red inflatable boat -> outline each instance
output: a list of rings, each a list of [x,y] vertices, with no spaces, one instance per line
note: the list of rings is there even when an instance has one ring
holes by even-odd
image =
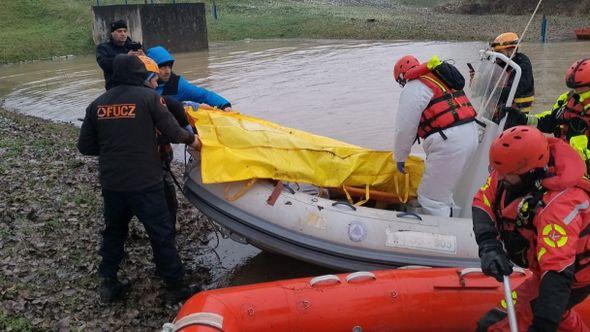
[[[198,293],[184,304],[173,323],[165,324],[164,331],[227,331],[261,332],[268,331],[351,331],[355,332],[380,331],[473,331],[479,318],[503,299],[502,284],[482,274],[480,269],[434,268],[415,268],[382,271],[364,272],[297,279],[226,288]],[[587,300],[576,307],[586,324],[590,324],[590,301]],[[512,274],[511,283],[514,289],[531,274],[521,271]]]
[[[586,39],[586,40],[590,39],[590,27],[585,28],[575,29],[575,33],[578,39]]]

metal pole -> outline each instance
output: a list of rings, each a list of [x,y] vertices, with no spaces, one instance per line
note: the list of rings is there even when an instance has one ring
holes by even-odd
[[[545,15],[544,14],[542,18],[541,29],[541,41],[542,43],[546,43],[547,39],[547,25],[548,23]]]
[[[96,0],[97,6],[100,6],[100,0]]]
[[[505,296],[505,300],[507,305],[507,309],[509,320],[510,332],[518,332],[518,327],[516,315],[512,298],[512,292],[509,279],[509,276],[503,276],[503,283]]]
[[[212,2],[212,14],[215,20],[217,20],[218,19],[217,10],[216,4],[214,0]]]

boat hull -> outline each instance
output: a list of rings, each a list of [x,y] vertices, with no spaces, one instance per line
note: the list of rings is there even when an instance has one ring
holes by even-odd
[[[440,218],[429,216],[408,215],[401,212],[362,207],[353,207],[348,204],[319,197],[286,187],[279,195],[272,206],[266,202],[275,189],[270,182],[258,181],[253,185],[238,199],[232,201],[227,199],[228,187],[230,192],[239,191],[245,183],[221,184],[203,184],[200,179],[200,169],[196,160],[185,177],[184,194],[200,211],[231,232],[232,237],[265,250],[290,256],[305,261],[344,271],[383,269],[407,265],[479,267],[479,261],[470,218]]]
[[[503,286],[494,279],[483,275],[479,269],[435,268],[431,269],[402,269],[365,273],[297,279],[234,287],[202,292],[189,299],[180,310],[175,320],[176,328],[192,320],[182,331],[227,331],[260,332],[271,331],[474,331],[477,322],[487,311],[499,305],[503,297]],[[590,304],[587,300],[575,307],[586,324],[590,324]],[[530,272],[515,272],[511,277],[511,283],[514,289],[530,276]]]

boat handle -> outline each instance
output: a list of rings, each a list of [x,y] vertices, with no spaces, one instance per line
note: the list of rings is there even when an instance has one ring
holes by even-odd
[[[292,194],[294,195],[295,194],[295,190],[292,188],[291,188],[289,184],[285,183],[283,183],[283,188],[287,189],[287,191],[288,191]]]
[[[346,276],[345,280],[349,283],[355,280],[360,279],[364,279],[369,278],[373,280],[376,280],[376,276],[373,273],[365,271],[360,271],[349,274],[348,276]]]
[[[223,331],[223,316],[214,313],[206,312],[199,312],[188,315],[173,323],[165,323],[162,328],[161,332],[174,332],[179,331],[187,327],[197,325],[206,326],[214,328],[220,331]]]
[[[324,276],[319,276],[314,278],[310,280],[310,286],[313,287],[317,284],[320,283],[329,281],[335,283],[341,283],[341,280],[335,275],[322,275]]]
[[[399,218],[410,217],[414,217],[420,221],[422,221],[422,216],[421,218],[418,214],[411,212],[402,212],[395,215]]]
[[[462,270],[461,269],[460,276],[461,278],[469,274],[476,273],[483,273],[481,269],[482,268],[466,268]],[[524,269],[519,267],[514,267],[513,269],[513,273],[518,273],[522,275],[526,275],[526,273]]]
[[[461,270],[460,275],[461,278],[469,274],[476,273],[483,273],[481,268],[465,268]]]
[[[356,211],[356,207],[349,203],[350,202],[342,201],[337,201],[333,203],[332,202],[332,206],[340,205],[344,205],[349,207],[354,211]]]
[[[405,265],[407,266],[403,266],[396,268],[399,269],[404,270],[421,269],[429,269],[433,267],[421,265]]]

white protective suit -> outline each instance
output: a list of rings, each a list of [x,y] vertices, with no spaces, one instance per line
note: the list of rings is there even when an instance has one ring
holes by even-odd
[[[450,217],[452,209],[456,207],[453,198],[454,190],[470,160],[477,148],[478,138],[476,123],[473,121],[468,123],[446,129],[443,131],[447,138],[446,140],[438,133],[430,134],[423,142],[423,148],[426,154],[425,169],[421,183],[418,189],[418,201],[426,214]],[[393,154],[396,162],[406,161],[416,137],[421,115],[434,95],[432,90],[418,79],[407,82],[401,93],[395,122]],[[455,211],[452,215],[459,215]]]

